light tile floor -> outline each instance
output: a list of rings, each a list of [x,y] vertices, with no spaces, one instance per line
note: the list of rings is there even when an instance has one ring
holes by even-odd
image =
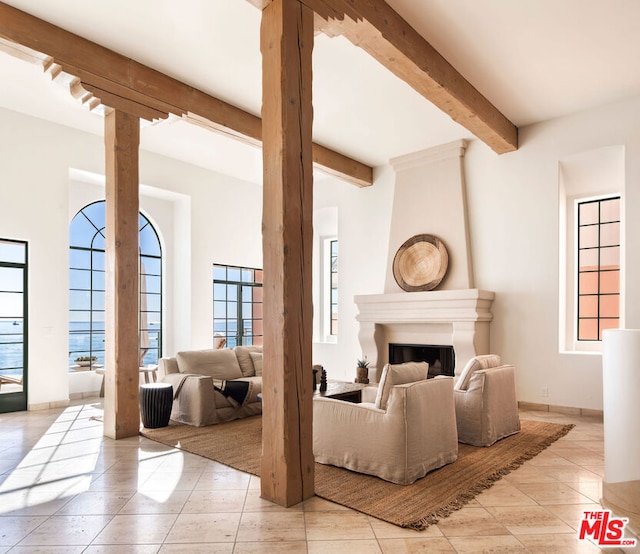
[[[520,417],[576,424],[576,428],[541,454],[507,476],[456,513],[422,532],[405,530],[315,497],[288,510],[264,501],[259,497],[259,479],[206,459],[179,451],[139,437],[116,441],[102,437],[102,399],[85,400],[68,408],[28,413],[0,414],[0,554],[6,553],[205,553],[212,554],[295,553],[476,553],[480,552],[587,553],[600,551],[596,546],[577,540],[577,531],[583,510],[598,509],[604,467],[602,422],[592,417],[578,417],[546,412],[522,412]]]

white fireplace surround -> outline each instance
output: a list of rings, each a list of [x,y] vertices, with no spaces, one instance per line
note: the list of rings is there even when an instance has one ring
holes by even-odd
[[[455,357],[455,373],[457,378],[469,359],[476,355],[489,353],[489,327],[492,317],[491,307],[495,296],[493,292],[476,289],[409,292],[354,296],[359,313],[356,318],[359,322],[359,339],[363,355],[370,361],[370,379],[375,382],[379,381],[381,370],[388,361],[389,343],[453,346]]]

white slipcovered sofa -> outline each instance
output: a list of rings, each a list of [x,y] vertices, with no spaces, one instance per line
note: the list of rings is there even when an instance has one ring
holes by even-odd
[[[358,404],[317,396],[313,401],[313,449],[316,462],[342,467],[358,472],[377,476],[385,480],[402,485],[410,484],[432,470],[457,460],[458,446],[453,398],[453,378],[441,377],[427,380],[428,364],[424,362],[411,362],[403,364],[386,365],[382,372],[379,386],[365,389],[362,403]],[[367,398],[371,393],[376,398]]]
[[[475,356],[467,363],[454,387],[454,396],[458,437],[459,442],[479,446],[489,446],[498,440],[521,431],[515,387],[515,366],[502,364],[500,356],[492,354]]]
[[[196,350],[179,352],[172,358],[160,358],[158,366],[159,380],[173,385],[174,397],[171,415],[171,420],[196,426],[210,425],[262,413],[262,404],[258,395],[262,389],[262,346],[241,346],[231,349]]]

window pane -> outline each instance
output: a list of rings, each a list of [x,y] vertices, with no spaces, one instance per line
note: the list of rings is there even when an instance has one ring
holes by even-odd
[[[578,293],[579,295],[592,294],[598,294],[598,272],[588,272],[579,274]]]
[[[600,249],[600,263],[602,269],[619,269],[620,261],[620,246],[610,247]]]
[[[597,202],[587,202],[579,204],[579,225],[585,225],[594,224],[598,223],[599,217],[599,210]]]
[[[93,249],[102,250],[102,251],[106,250],[105,237],[103,233],[99,232],[94,235],[94,236],[90,246]]]
[[[101,270],[95,270],[91,272],[92,286],[93,290],[97,290],[104,291],[106,290],[105,276],[105,272]]]
[[[227,290],[226,285],[222,284],[214,283],[214,299],[216,300],[225,301],[227,298]]]
[[[225,281],[226,279],[226,268],[227,267],[223,266],[214,265],[213,270],[213,279],[217,281]]]
[[[214,301],[214,318],[225,318],[226,316],[226,302],[222,301]]]
[[[161,291],[161,277],[148,275],[143,275],[141,281],[141,291],[160,293]]]
[[[239,282],[241,278],[241,273],[239,268],[231,267],[229,268],[228,269],[228,280],[231,281],[235,282]]]
[[[104,252],[98,251],[93,251],[91,254],[91,263],[93,269],[105,270],[105,256]]]
[[[91,266],[91,252],[86,250],[70,249],[70,267],[73,268],[89,269]]]
[[[578,340],[598,340],[598,319],[578,319]]]
[[[72,221],[70,225],[70,246],[90,248],[92,239],[96,232],[96,228],[91,223],[81,212]]]
[[[612,198],[614,199],[606,200],[601,202],[600,213],[600,221],[605,222],[620,221],[620,198]]]
[[[5,318],[23,318],[23,302],[24,298],[22,293],[8,292],[0,292],[0,317]]]
[[[227,302],[227,318],[232,319],[238,318],[237,317],[237,310],[238,310],[237,306],[237,302]]]
[[[70,269],[70,288],[75,289],[90,289],[91,285],[91,272],[87,270],[78,270]]]
[[[154,230],[150,225],[146,225],[140,232],[139,241],[140,239],[140,251],[142,254],[160,256],[161,254],[160,244],[157,236]]]
[[[141,256],[141,263],[144,264],[144,273],[148,275],[152,275],[161,276],[161,259],[148,256]]]
[[[91,296],[90,292],[86,291],[73,291],[73,290],[69,292],[69,304],[71,310],[91,310]]]
[[[600,317],[610,317],[619,318],[619,295],[604,295],[600,297]]]
[[[591,248],[599,246],[598,239],[598,226],[588,226],[586,227],[581,227],[579,231],[579,244],[580,248]]]
[[[18,292],[22,292],[23,288],[23,269],[21,268],[0,267],[0,291],[6,292],[11,291]]]
[[[11,263],[18,263],[22,264],[26,263],[25,253],[26,251],[24,243],[17,243],[10,241],[0,240],[0,261]]]
[[[251,301],[252,299],[252,287],[248,286],[243,286],[242,289],[242,300],[245,301]]]
[[[598,249],[588,249],[584,250],[579,250],[579,271],[592,271],[598,269]]]
[[[620,278],[620,271],[604,271],[600,273],[600,293],[620,293],[620,286],[619,282]]]
[[[106,205],[105,201],[99,201],[91,204],[82,209],[82,213],[92,222],[96,229],[103,229],[106,224]]]
[[[620,223],[608,223],[600,226],[600,246],[615,246],[620,244]]]
[[[579,317],[583,318],[586,317],[591,317],[595,318],[598,317],[598,296],[580,296],[579,299]]]

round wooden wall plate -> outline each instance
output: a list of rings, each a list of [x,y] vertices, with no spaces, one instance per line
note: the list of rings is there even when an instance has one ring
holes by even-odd
[[[422,234],[414,236],[408,240],[398,249],[393,262],[393,272],[395,280],[402,289],[409,292],[426,291],[436,288],[445,276],[448,266],[448,255],[445,245],[438,237],[428,234]]]

